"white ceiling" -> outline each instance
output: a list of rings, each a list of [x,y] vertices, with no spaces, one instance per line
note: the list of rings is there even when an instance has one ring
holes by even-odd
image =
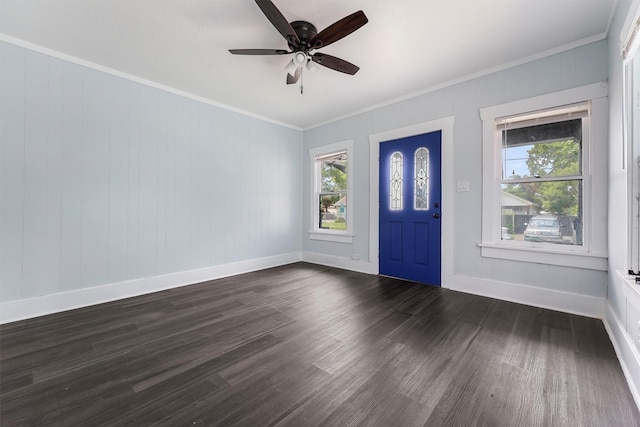
[[[289,21],[305,20],[314,24],[320,31],[334,22],[358,10],[364,11],[370,21],[357,31],[320,51],[352,62],[362,69],[352,77],[323,67],[317,72],[304,74],[304,95],[297,85],[286,86],[284,68],[291,56],[242,56],[229,54],[228,48],[262,48],[287,49],[287,44],[253,0],[0,0],[0,32],[6,41],[15,38],[263,117],[303,129],[425,91],[455,81],[527,59],[604,38],[617,0],[313,0],[272,0]]]

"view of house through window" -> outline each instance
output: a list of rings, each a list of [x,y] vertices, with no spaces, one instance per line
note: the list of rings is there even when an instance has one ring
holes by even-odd
[[[316,168],[319,174],[319,191],[317,195],[318,199],[319,213],[319,222],[318,226],[320,229],[343,230],[347,230],[347,151],[340,152],[316,157]]]
[[[588,117],[589,103],[565,107],[496,120],[496,129],[501,139],[501,201],[501,239],[569,245],[583,245],[583,209],[584,201],[583,156],[583,133],[589,128],[583,123]]]

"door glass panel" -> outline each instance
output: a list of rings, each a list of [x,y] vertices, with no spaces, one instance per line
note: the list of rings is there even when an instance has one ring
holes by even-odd
[[[390,168],[390,211],[398,211],[403,209],[403,155],[399,152],[394,152],[391,157]]]
[[[426,147],[421,147],[416,150],[414,157],[414,210],[429,210],[429,151]]]

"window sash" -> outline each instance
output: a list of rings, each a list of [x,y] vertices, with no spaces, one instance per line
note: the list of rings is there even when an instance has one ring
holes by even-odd
[[[353,156],[353,140],[344,141],[316,148],[309,149],[309,155],[311,172],[310,193],[310,227],[309,231],[311,239],[333,241],[343,243],[348,243],[352,242],[353,212],[345,205],[345,212],[344,219],[346,223],[345,229],[331,229],[321,228],[320,224],[322,220],[321,213],[321,196],[332,196],[345,197],[348,201],[352,200],[353,176],[349,173]],[[322,188],[322,162],[337,162],[345,168],[346,180],[346,188],[342,189],[327,190]]]
[[[585,176],[588,172],[583,165],[588,165],[588,146],[589,101],[564,107],[537,110],[509,117],[495,119],[494,136],[494,145],[496,152],[496,173],[500,173],[496,182],[496,191],[502,194],[504,186],[523,184],[529,184],[538,185],[543,183],[564,182],[576,182],[580,193],[573,208],[578,210],[576,215],[558,214],[558,218],[576,216],[577,223],[565,227],[566,239],[572,242],[571,248],[579,250],[585,247],[585,223],[589,222],[589,214],[586,210],[587,196],[590,190],[586,183]],[[579,174],[540,176],[530,176],[519,178],[505,178],[504,163],[504,138],[503,131],[543,125],[576,120],[580,120],[579,128],[555,139],[552,133],[544,136],[544,129],[541,135],[548,138],[521,145],[545,144],[555,141],[575,140],[579,144],[579,153],[578,162]],[[505,236],[505,206],[501,197],[496,197],[496,203],[494,221],[500,225],[494,228],[494,241],[517,247],[526,247],[533,246],[557,250],[559,242],[541,241],[536,242],[515,240],[523,230],[513,234],[516,230],[510,230]],[[514,219],[519,215],[525,215],[521,220],[529,216],[530,212],[525,213],[521,212],[516,215],[513,210],[511,214]],[[561,132],[566,131],[561,126],[550,130]]]
[[[555,176],[551,177],[543,177],[537,178],[533,177],[529,178],[509,179],[503,179],[499,182],[502,184],[509,184],[528,183],[545,182],[562,181],[583,180],[585,175],[580,175]]]

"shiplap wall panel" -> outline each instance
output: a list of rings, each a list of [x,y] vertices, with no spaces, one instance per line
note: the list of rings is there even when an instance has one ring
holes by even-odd
[[[167,270],[163,268],[163,264],[167,259],[166,253],[167,249],[166,229],[167,221],[167,199],[166,195],[167,183],[167,158],[168,136],[169,108],[170,99],[167,97],[165,102],[158,102],[157,106],[158,130],[157,171],[158,169],[157,182],[158,191],[157,196],[157,206],[156,215],[157,221],[155,233],[156,235],[156,264],[155,266],[156,274],[166,274]]]
[[[218,171],[218,175],[213,175],[212,182],[212,191],[214,195],[214,209],[216,216],[221,220],[212,223],[212,232],[214,236],[223,234],[226,224],[232,224],[239,219],[238,207],[224,201],[237,200],[238,188],[230,183],[234,182],[231,178],[239,169],[233,167],[242,161],[236,150],[237,146],[231,137],[223,142],[217,149],[210,169]],[[235,239],[225,248],[216,245],[212,251],[212,257],[215,263],[224,263],[232,260],[236,253],[239,242]],[[215,125],[219,132],[226,135],[232,135],[231,130],[234,126],[233,115],[228,111],[216,117]]]
[[[128,277],[127,272],[128,255],[127,250],[128,210],[128,200],[129,182],[128,178],[129,164],[129,129],[128,124],[130,112],[129,107],[129,84],[123,81],[123,84],[114,84],[111,92],[110,103],[109,132],[110,136],[109,151],[109,200],[108,225],[109,233],[108,258],[109,282],[116,283],[124,280]]]
[[[101,73],[84,73],[84,79],[82,105],[82,182],[81,198],[82,202],[82,255],[81,259],[82,275],[82,284],[86,286],[94,286],[104,282],[107,277],[108,253],[108,209],[109,203],[108,183],[109,169],[108,158],[109,136],[109,91],[106,75]]]
[[[38,53],[30,52],[26,55],[25,77],[26,81],[25,89],[24,150],[24,212],[23,237],[24,265],[46,265],[47,255],[43,237],[46,236],[47,194],[47,144],[48,136],[47,132],[48,118],[48,61],[46,56]],[[23,297],[29,297],[41,294],[46,286],[46,268],[23,270]]]
[[[166,159],[164,164],[159,167],[164,171],[166,200],[165,219],[165,234],[166,238],[164,256],[159,255],[159,273],[165,274],[176,270],[176,213],[176,184],[178,175],[176,164],[177,148],[179,145],[179,140],[177,134],[177,104],[175,95],[169,95],[167,103],[167,114],[172,119],[167,122],[166,151]]]
[[[138,193],[139,208],[138,237],[138,274],[143,277],[150,277],[157,274],[156,262],[157,250],[157,214],[159,206],[157,201],[159,172],[158,167],[158,155],[159,133],[158,126],[162,119],[158,114],[158,96],[152,88],[141,88],[140,106],[139,153],[139,188],[143,190]]]
[[[129,151],[128,160],[128,200],[127,242],[127,277],[139,277],[138,251],[139,235],[138,223],[139,217],[139,172],[140,150],[140,125],[139,121],[140,111],[140,93],[137,89],[137,86],[132,84],[129,88],[129,105],[125,106],[129,113],[129,118],[127,122]]]
[[[210,118],[208,117],[207,110],[203,105],[198,110],[198,118],[196,127],[197,137],[194,145],[193,162],[199,166],[194,168],[193,187],[196,192],[195,199],[207,201],[202,209],[193,210],[195,215],[194,219],[197,225],[194,243],[196,251],[194,255],[194,267],[199,268],[204,267],[210,264],[210,243],[212,237],[210,231],[212,208],[215,203],[209,190],[211,178],[210,174],[211,170],[211,161],[212,155],[210,142],[212,137]]]
[[[48,64],[48,99],[47,112],[48,120],[47,127],[48,131],[47,138],[47,196],[46,231],[46,277],[60,277],[60,252],[61,224],[62,162],[62,151],[63,135],[62,131],[63,115],[62,107],[63,103],[64,62],[57,60],[50,60]]]
[[[0,193],[1,197],[0,246],[0,301],[9,301],[270,256],[298,252],[301,244],[301,184],[302,132],[286,128],[15,46],[0,41]],[[273,220],[282,216],[293,219],[287,222]]]
[[[0,297],[3,301],[22,298],[22,269],[24,206],[24,145],[25,61],[26,51],[10,45],[0,44],[0,55],[6,60],[0,61],[0,99],[15,100],[10,103],[0,101],[0,242],[0,271],[2,282],[0,289]]]
[[[192,137],[191,132],[193,116],[191,105],[187,100],[178,99],[176,115],[176,134],[180,136],[176,141],[176,185],[174,190],[175,200],[175,224],[176,234],[175,255],[176,270],[182,271],[191,269],[191,215],[192,210],[191,203],[192,198],[191,185],[191,153]]]
[[[82,251],[82,236],[81,232],[82,212],[82,201],[80,196],[82,187],[82,95],[83,87],[81,67],[73,64],[65,64],[63,79],[62,132],[62,151],[61,160],[62,164],[61,185],[61,235],[59,244],[61,261],[59,283],[55,287],[59,291],[66,291],[82,287],[80,262]],[[55,277],[49,279],[55,282]]]

